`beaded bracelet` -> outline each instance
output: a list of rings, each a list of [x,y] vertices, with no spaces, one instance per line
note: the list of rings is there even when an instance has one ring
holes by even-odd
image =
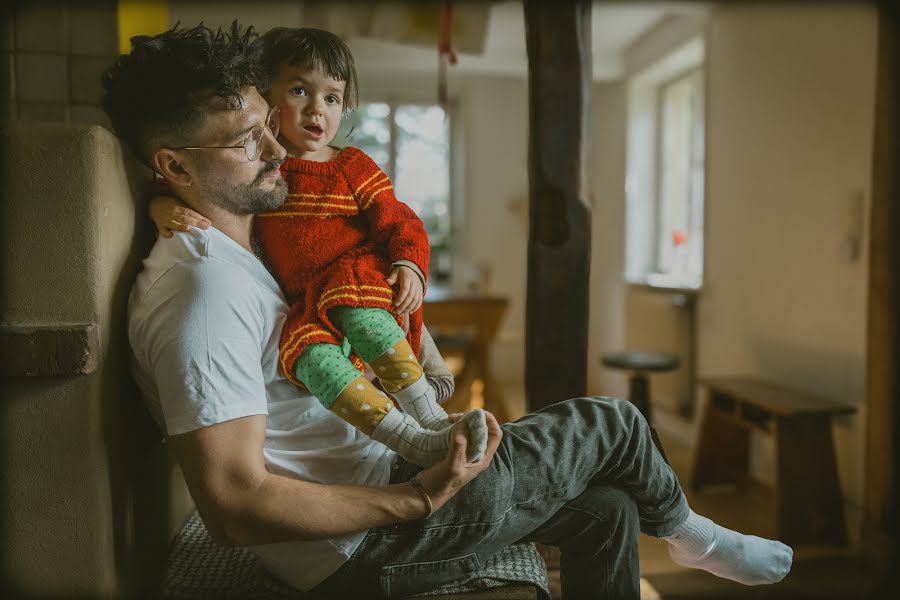
[[[421,495],[427,506],[427,514],[421,519],[426,519],[432,515],[434,511],[433,503],[429,495],[421,482],[418,478],[414,477],[409,480],[409,482],[413,488]]]

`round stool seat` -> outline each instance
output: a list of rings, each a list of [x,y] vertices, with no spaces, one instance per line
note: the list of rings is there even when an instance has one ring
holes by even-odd
[[[636,351],[622,351],[603,354],[602,361],[605,366],[613,368],[641,371],[662,372],[672,370],[678,367],[679,363],[678,357],[669,353]]]

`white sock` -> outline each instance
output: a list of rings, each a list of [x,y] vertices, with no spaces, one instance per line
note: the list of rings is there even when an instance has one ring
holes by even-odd
[[[449,446],[449,437],[451,426],[438,431],[424,429],[407,414],[397,410],[391,410],[382,419],[371,434],[372,439],[382,443],[394,451],[409,462],[425,467],[431,466],[441,460],[446,456]]]
[[[442,430],[451,425],[446,412],[436,401],[436,393],[423,374],[419,379],[408,386],[392,394],[397,400],[404,412],[408,413],[415,421],[427,429],[434,430]]]
[[[390,410],[377,425],[371,436],[375,440],[384,444],[409,462],[425,467],[431,466],[444,458],[449,450],[449,438],[452,425],[438,431],[423,429],[408,415],[396,410]],[[487,441],[487,429],[484,410],[476,409],[465,414],[460,420],[464,425],[467,437],[466,456],[468,462],[478,462],[483,458]]]
[[[670,555],[675,562],[685,567],[701,569],[720,577],[748,585],[771,584],[782,580],[791,569],[793,552],[791,548],[777,541],[739,533],[721,526],[707,518],[690,511],[688,518],[672,535],[664,537],[669,543]]]
[[[483,457],[486,449],[488,433],[485,414],[482,409],[474,409],[464,414],[460,420],[466,424],[467,432],[467,444],[466,451],[467,461],[471,463],[480,461]]]

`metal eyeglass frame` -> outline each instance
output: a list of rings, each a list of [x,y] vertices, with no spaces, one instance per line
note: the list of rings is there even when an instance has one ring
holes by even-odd
[[[268,113],[265,126],[255,125],[248,133],[243,144],[230,146],[213,146],[191,147],[172,147],[171,150],[192,150],[215,149],[244,149],[246,155],[249,161],[255,161],[261,156],[262,148],[261,140],[267,127],[272,133],[273,138],[277,139],[280,128],[278,117],[280,111],[277,106],[273,106]],[[251,156],[248,148],[253,140],[254,135],[258,136],[255,141],[256,145],[256,150],[255,155]]]

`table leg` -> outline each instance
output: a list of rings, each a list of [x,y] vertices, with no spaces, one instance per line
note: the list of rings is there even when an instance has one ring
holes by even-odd
[[[778,419],[775,434],[776,471],[775,478],[776,528],[778,538],[786,544],[799,544],[831,543],[841,546],[847,545],[847,536],[834,451],[830,418],[826,415],[797,415]]]
[[[712,405],[711,398],[708,394],[700,430],[698,446],[695,454],[691,484],[694,489],[698,489],[702,486],[729,483],[740,484],[747,478],[749,462],[749,431],[736,424]]]

